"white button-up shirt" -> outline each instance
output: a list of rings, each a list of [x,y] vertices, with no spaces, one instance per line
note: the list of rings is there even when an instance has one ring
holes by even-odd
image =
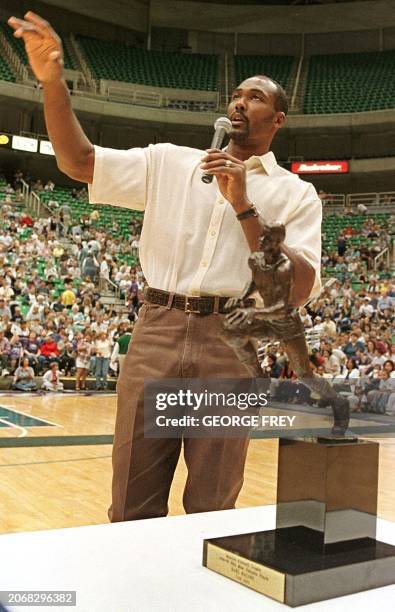
[[[203,295],[238,296],[252,276],[247,262],[250,252],[242,227],[231,205],[220,193],[215,177],[211,185],[201,182],[202,171],[199,167],[206,151],[164,143],[127,150],[117,150],[95,146],[94,182],[89,186],[89,202],[115,205],[145,212],[139,252],[142,269],[149,285],[154,288],[195,296]],[[247,173],[247,194],[266,222],[282,222],[286,227],[285,244],[299,252],[315,269],[317,278],[311,295],[317,294],[320,289],[321,227],[322,205],[313,186],[277,165],[273,152],[258,157],[254,156],[246,161]]]

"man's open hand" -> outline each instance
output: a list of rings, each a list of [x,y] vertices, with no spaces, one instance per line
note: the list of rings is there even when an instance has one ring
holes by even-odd
[[[14,36],[18,38],[22,38],[24,42],[30,65],[38,81],[42,83],[54,82],[60,80],[63,74],[63,53],[61,40],[49,23],[34,13],[29,10],[23,20],[12,16],[7,23],[14,29]]]

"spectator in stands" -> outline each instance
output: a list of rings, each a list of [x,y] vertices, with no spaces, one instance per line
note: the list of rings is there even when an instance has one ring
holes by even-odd
[[[326,348],[328,349],[323,350],[322,354],[325,360],[323,365],[325,373],[330,375],[332,377],[337,377],[341,375],[341,363],[339,357],[335,354],[334,354],[330,348]]]
[[[4,318],[11,319],[11,311],[9,307],[4,299],[0,297],[0,319],[6,319]]]
[[[97,223],[100,217],[100,214],[98,210],[93,210],[90,215],[89,218],[91,224],[94,225]]]
[[[51,333],[49,333],[44,339],[40,346],[37,354],[40,372],[48,366],[48,364],[52,365],[54,362],[58,364],[59,358],[59,348]]]
[[[32,186],[32,190],[38,192],[40,192],[44,190],[44,186],[41,180],[42,179],[37,179],[33,184]]]
[[[324,320],[322,327],[322,332],[327,336],[332,337],[330,338],[335,338],[337,334],[336,324],[331,315],[325,315]]]
[[[61,303],[63,306],[70,307],[74,305],[76,301],[76,296],[72,288],[72,283],[67,283],[64,291],[61,296]]]
[[[345,378],[346,380],[358,378],[360,377],[360,373],[357,362],[354,358],[348,358],[346,362],[346,369]]]
[[[93,349],[93,347],[90,334],[86,334],[85,337],[81,333],[76,336],[77,343],[76,354],[76,391],[85,390],[86,388],[86,380],[89,370],[90,361]]]
[[[31,331],[28,336],[28,340],[24,348],[24,355],[28,358],[30,366],[34,369],[38,367],[38,360],[39,344],[37,338],[37,334],[33,331]]]
[[[357,205],[357,209],[359,214],[365,215],[368,211],[368,207],[361,203]]]
[[[306,329],[309,328],[313,327],[313,323],[311,315],[307,312],[306,308],[301,308],[300,310],[300,314],[303,324]]]
[[[367,316],[371,317],[374,312],[374,309],[368,296],[365,296],[361,305],[359,309],[360,314],[363,316]]]
[[[380,314],[384,313],[387,308],[389,312],[393,309],[393,305],[394,301],[392,297],[389,296],[387,292],[383,292],[379,298],[377,302],[377,308]]]
[[[40,312],[40,308],[38,303],[33,303],[28,312],[26,316],[26,321],[38,321],[42,322],[43,318],[42,313],[42,309]]]
[[[262,364],[262,369],[266,376],[273,378],[279,378],[282,371],[282,366],[277,363],[277,358],[276,354],[272,353],[265,358]]]
[[[95,351],[96,357],[95,364],[96,386],[96,390],[107,390],[107,379],[111,354],[112,350],[112,346],[107,334],[104,330],[98,333],[98,335],[95,344]]]
[[[345,354],[349,357],[353,357],[356,355],[357,351],[363,351],[365,348],[364,344],[359,340],[358,339],[358,335],[355,333],[351,333],[349,337],[349,341],[343,346],[343,350]]]
[[[87,253],[82,262],[81,267],[82,277],[88,277],[92,281],[96,283],[100,266],[92,250],[90,248]]]
[[[110,271],[109,264],[111,260],[109,259],[110,258],[104,257],[100,265],[100,285],[102,289],[106,289],[107,287],[107,282],[105,282],[109,280]]]
[[[50,365],[50,369],[45,372],[43,379],[42,388],[47,391],[58,392],[63,390],[63,384],[60,380],[60,373],[58,367],[58,363],[53,361]]]
[[[46,184],[45,185],[44,190],[52,192],[54,190],[55,184],[52,180],[48,180]]]
[[[0,365],[2,372],[1,372],[3,377],[9,373],[8,369],[10,358],[10,349],[11,351],[10,343],[3,330],[0,330]]]
[[[37,386],[34,380],[34,376],[35,376],[33,368],[30,366],[28,358],[23,358],[21,364],[15,371],[13,380],[12,389],[27,392],[36,390]]]
[[[72,342],[66,342],[62,348],[59,353],[59,367],[63,375],[68,376],[72,374],[74,370],[76,361],[75,357],[75,353]]]
[[[63,203],[59,210],[61,225],[62,223],[62,232],[64,236],[68,236],[69,230],[71,224],[71,220],[72,212],[70,207],[67,203]]]
[[[11,338],[10,343],[9,364],[8,368],[10,373],[14,373],[20,362],[23,356],[24,349],[23,345],[19,336],[15,334]]]
[[[132,329],[129,324],[125,324],[125,326],[121,324],[121,332],[119,337],[117,341],[118,345],[118,354],[119,372],[121,372],[122,368],[128,349],[130,342],[132,338]]]
[[[342,257],[343,257],[347,249],[347,244],[345,236],[344,236],[341,234],[340,234],[337,241],[337,247],[338,255]]]

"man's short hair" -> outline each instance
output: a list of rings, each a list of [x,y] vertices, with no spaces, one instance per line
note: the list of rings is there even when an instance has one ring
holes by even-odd
[[[255,75],[253,78],[265,79],[271,81],[276,87],[277,91],[275,95],[275,108],[276,112],[282,112],[287,115],[289,108],[288,98],[287,94],[285,90],[279,82],[272,78],[266,75]]]
[[[284,112],[285,115],[287,115],[289,107],[288,98],[287,94],[285,90],[281,85],[281,84],[274,80],[270,79],[277,87],[277,93],[275,99],[275,110],[278,112]]]

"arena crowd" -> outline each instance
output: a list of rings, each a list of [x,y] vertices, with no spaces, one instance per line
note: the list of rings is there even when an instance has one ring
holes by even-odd
[[[12,183],[8,183],[0,193],[0,364],[2,377],[13,377],[13,389],[32,391],[38,387],[37,377],[42,377],[42,389],[56,391],[63,389],[61,378],[73,375],[76,390],[85,390],[88,375],[95,376],[95,390],[107,390],[108,375],[117,376],[131,336],[134,322],[143,298],[144,280],[140,265],[130,266],[118,261],[118,254],[130,251],[132,240],[124,240],[116,236],[116,226],[105,231],[97,226],[95,214],[74,220],[67,204],[59,206],[55,199],[49,202],[48,216],[35,219],[21,206],[21,179],[29,183],[34,191],[53,191],[54,182],[33,181],[18,170]],[[102,305],[100,291],[108,289],[108,281],[117,287],[125,301],[124,306],[118,311],[111,305]],[[142,228],[135,221],[129,237],[135,242]],[[81,200],[87,197],[86,190],[75,191],[75,196]]]

